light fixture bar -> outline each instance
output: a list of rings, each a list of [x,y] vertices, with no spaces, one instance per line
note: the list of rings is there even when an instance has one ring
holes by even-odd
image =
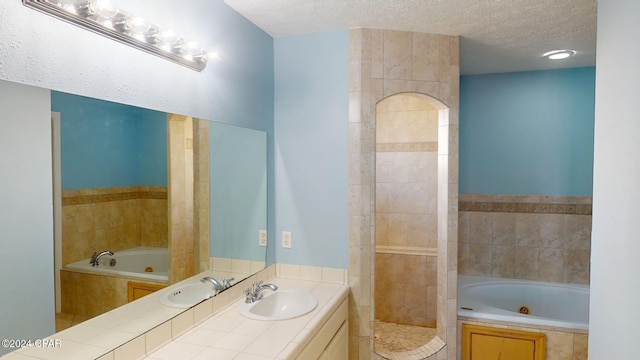
[[[161,32],[156,26],[148,24],[148,29],[144,29],[141,24],[142,20],[117,9],[113,8],[115,14],[113,19],[106,19],[90,10],[92,2],[96,3],[104,0],[71,1],[67,0],[23,0],[24,5],[80,27],[135,48],[171,61],[197,71],[201,71],[207,66],[208,54],[200,49],[194,48],[188,49],[180,45],[185,41],[175,36],[176,44],[164,43],[157,38]],[[72,4],[63,6],[63,2]]]

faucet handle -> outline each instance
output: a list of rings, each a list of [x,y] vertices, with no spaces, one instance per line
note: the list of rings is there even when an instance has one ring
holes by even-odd
[[[231,282],[235,280],[234,277],[233,277],[226,279],[222,279],[222,283],[223,289],[227,289],[232,286],[231,283]]]
[[[253,291],[251,287],[249,288],[247,288],[243,291],[245,295],[245,303],[253,303],[255,300],[255,292]]]

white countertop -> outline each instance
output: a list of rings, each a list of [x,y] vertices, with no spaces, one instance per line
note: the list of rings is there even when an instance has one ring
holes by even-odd
[[[318,299],[318,306],[311,312],[295,319],[272,321],[262,321],[245,318],[238,312],[238,306],[244,299],[237,300],[221,311],[202,321],[188,331],[146,356],[144,360],[166,360],[245,359],[261,360],[266,359],[293,359],[300,353],[318,330],[348,295],[348,285],[316,281],[277,278],[270,281],[282,289],[309,291]]]
[[[58,344],[53,347],[34,346],[22,348],[0,357],[4,360],[85,360],[89,359],[120,360],[198,359],[211,358],[216,351],[215,359],[225,359],[234,354],[234,359],[285,359],[300,352],[318,329],[347,296],[349,287],[346,283],[346,271],[341,269],[321,268],[293,265],[275,264],[245,279],[228,290],[189,309],[173,308],[160,304],[160,297],[167,291],[186,283],[197,283],[203,276],[213,276],[214,272],[209,270],[193,276],[169,287],[151,294],[48,337],[48,344]],[[246,319],[239,314],[237,307],[238,303],[245,300],[241,291],[257,280],[276,283],[280,288],[306,290],[318,298],[318,306],[310,313],[295,319],[275,321],[262,321]],[[173,353],[178,348],[179,354]]]

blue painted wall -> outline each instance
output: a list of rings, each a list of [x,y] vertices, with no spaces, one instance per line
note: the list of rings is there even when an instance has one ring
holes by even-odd
[[[0,243],[0,283],[2,287],[0,299],[0,338],[5,339],[41,339],[55,332],[55,304],[54,289],[52,177],[50,99],[49,90],[0,81],[0,107],[2,114],[0,121],[0,168],[2,172],[0,179],[0,228],[2,232]],[[17,347],[0,346],[0,357]]]
[[[507,194],[539,194],[577,196],[591,196],[592,190],[595,84],[595,67],[556,70],[467,76],[460,77],[460,193]]]
[[[269,153],[269,228],[274,230],[273,131],[273,96],[274,92],[273,39],[267,34],[220,0],[193,0],[186,2],[167,0],[154,0],[149,18],[168,27],[173,23],[193,30],[184,32],[185,37],[198,40],[201,45],[219,50],[223,56],[220,62],[212,62],[204,72],[196,72],[86,31],[27,8],[18,1],[0,1],[0,54],[0,79],[35,86],[41,91],[36,94],[9,89],[23,101],[17,101],[11,96],[2,98],[16,105],[16,117],[3,110],[6,117],[0,127],[0,146],[7,155],[2,159],[19,165],[11,175],[2,175],[4,183],[0,192],[0,213],[8,212],[39,226],[29,226],[8,216],[1,224],[5,245],[11,250],[0,252],[0,274],[30,274],[28,282],[13,282],[20,288],[7,288],[3,294],[5,306],[0,306],[0,331],[5,337],[14,339],[39,338],[54,332],[53,302],[53,212],[51,206],[51,130],[49,89],[129,104],[160,111],[186,115],[268,131]],[[128,0],[128,8],[148,1]],[[10,138],[30,147],[23,151]],[[24,105],[38,113],[25,112]],[[25,307],[17,309],[15,304],[25,303]],[[69,59],[74,59],[73,70],[69,65]],[[23,320],[18,327],[14,318]],[[34,261],[12,261],[30,258]],[[1,355],[10,349],[0,349]],[[13,196],[6,202],[7,193]],[[27,313],[37,317],[34,321]]]
[[[276,220],[275,255],[277,262],[282,263],[341,268],[348,268],[348,158],[347,154],[348,128],[348,30],[275,38],[275,110],[274,114],[275,142]],[[292,231],[292,249],[281,248],[281,231]]]
[[[52,111],[61,113],[61,155],[62,189],[99,188],[144,185],[167,186],[167,120],[166,113],[64,93],[52,91],[51,96]]]
[[[217,257],[258,261],[265,261],[266,248],[258,245],[258,230],[267,230],[267,139],[266,132],[211,122],[209,130],[210,142],[210,256]]]

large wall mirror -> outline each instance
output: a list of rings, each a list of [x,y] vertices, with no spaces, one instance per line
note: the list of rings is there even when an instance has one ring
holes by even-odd
[[[56,300],[56,330],[60,331],[134,300],[130,296],[130,283],[141,284],[147,290],[166,286],[205,270],[218,270],[221,277],[234,278],[231,285],[264,268],[266,259],[266,244],[260,243],[260,236],[267,231],[267,137],[265,132],[226,124],[212,122],[74,95],[51,91],[54,179],[54,209]],[[192,173],[193,228],[195,234],[191,243],[172,240],[171,223],[172,201],[181,202],[186,199],[172,196],[171,184],[183,185],[186,173],[177,173],[177,168]],[[193,122],[184,128],[192,133],[176,152],[172,122],[188,119]],[[171,256],[181,253],[190,264],[190,270],[178,277],[172,277]],[[165,308],[166,317],[158,316],[156,325],[184,310]],[[175,167],[172,162],[181,157],[194,159],[192,164]],[[128,264],[133,258],[141,259],[130,269]],[[92,257],[99,265],[91,266]],[[5,338],[12,338],[11,333],[4,333]]]

